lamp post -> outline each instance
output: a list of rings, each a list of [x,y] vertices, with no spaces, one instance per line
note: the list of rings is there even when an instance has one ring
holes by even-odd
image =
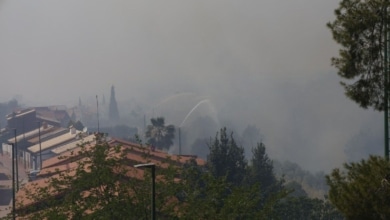
[[[390,52],[389,49],[389,41],[388,43],[389,35],[389,28],[387,23],[385,23],[384,40],[384,131],[385,135],[384,140],[385,147],[384,151],[385,157],[388,161],[389,159],[389,87],[389,66],[388,68],[389,60],[388,53]],[[387,19],[387,8],[385,11],[385,22]]]
[[[42,159],[41,144],[41,133],[40,135],[41,122],[39,121],[37,121],[38,125],[39,137],[39,147],[40,161],[40,170],[42,170]]]
[[[16,167],[16,189],[18,192],[19,188],[18,171],[18,153],[17,142],[16,129],[14,129],[14,144],[13,149],[16,151],[12,153],[14,154],[12,155],[15,155],[15,159],[13,159],[13,163],[15,163]]]
[[[138,164],[133,166],[136,168],[144,167],[146,168],[150,168],[152,173],[152,188],[151,205],[151,219],[154,220],[156,219],[155,212],[155,164],[153,163],[149,163],[145,164]]]
[[[13,196],[12,203],[12,212],[13,218],[14,220],[16,219],[15,216],[15,145],[14,143],[10,143],[10,144],[12,147],[12,198]]]

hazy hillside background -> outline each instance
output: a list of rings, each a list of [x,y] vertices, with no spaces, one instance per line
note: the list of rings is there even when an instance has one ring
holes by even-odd
[[[120,114],[129,125],[143,128],[143,117],[165,116],[167,122],[182,127],[185,134],[193,136],[193,142],[200,136],[214,136],[219,127],[226,126],[240,136],[248,125],[255,125],[259,130],[271,158],[292,161],[311,171],[329,170],[348,160],[356,160],[367,157],[369,153],[382,154],[382,115],[371,110],[363,110],[345,97],[335,69],[330,66],[330,57],[337,55],[338,48],[324,24],[333,19],[333,11],[337,6],[338,0],[254,1],[239,1],[227,0],[185,2],[176,0],[159,2],[118,0],[114,1],[94,0],[42,1],[0,0],[0,57],[1,87],[0,102],[6,102],[13,98],[27,106],[65,104],[70,107],[78,104],[79,97],[86,105],[95,106],[95,95],[108,99],[111,85],[115,85]],[[183,123],[189,111],[202,102],[188,119]]]

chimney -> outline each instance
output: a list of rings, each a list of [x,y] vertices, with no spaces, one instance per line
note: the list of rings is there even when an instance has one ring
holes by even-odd
[[[45,122],[42,123],[43,129],[47,129],[48,128],[48,124]]]
[[[71,135],[75,135],[76,133],[76,128],[72,126],[70,128],[70,133]]]

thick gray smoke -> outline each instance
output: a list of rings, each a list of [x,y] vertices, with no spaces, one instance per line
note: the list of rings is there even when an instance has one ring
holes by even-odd
[[[229,126],[239,136],[248,125],[254,125],[259,128],[271,157],[292,160],[311,170],[330,169],[349,159],[344,147],[368,126],[381,132],[381,114],[363,110],[343,96],[336,70],[330,66],[330,57],[337,55],[337,47],[324,24],[333,19],[333,10],[338,6],[338,0],[272,0],[254,1],[212,0],[184,1],[174,0],[162,1],[90,0],[42,1],[0,1],[0,44],[1,100],[6,101],[18,94],[27,105],[52,105],[57,104],[76,105],[80,96],[85,102],[103,94],[108,98],[111,85],[115,85],[116,95],[121,116],[142,127],[144,116],[165,116],[168,122],[177,126],[182,125],[184,133],[215,133],[219,126]],[[208,124],[208,128],[196,131],[194,123]],[[185,121],[186,116],[200,101],[200,104]],[[202,123],[196,122],[197,117]]]

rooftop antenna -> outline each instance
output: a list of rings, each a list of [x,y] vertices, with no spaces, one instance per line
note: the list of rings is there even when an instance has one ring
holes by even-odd
[[[99,123],[99,108],[98,99],[98,95],[96,95],[96,99],[97,109],[97,117],[98,129],[98,133],[100,133],[99,126],[100,128]]]

